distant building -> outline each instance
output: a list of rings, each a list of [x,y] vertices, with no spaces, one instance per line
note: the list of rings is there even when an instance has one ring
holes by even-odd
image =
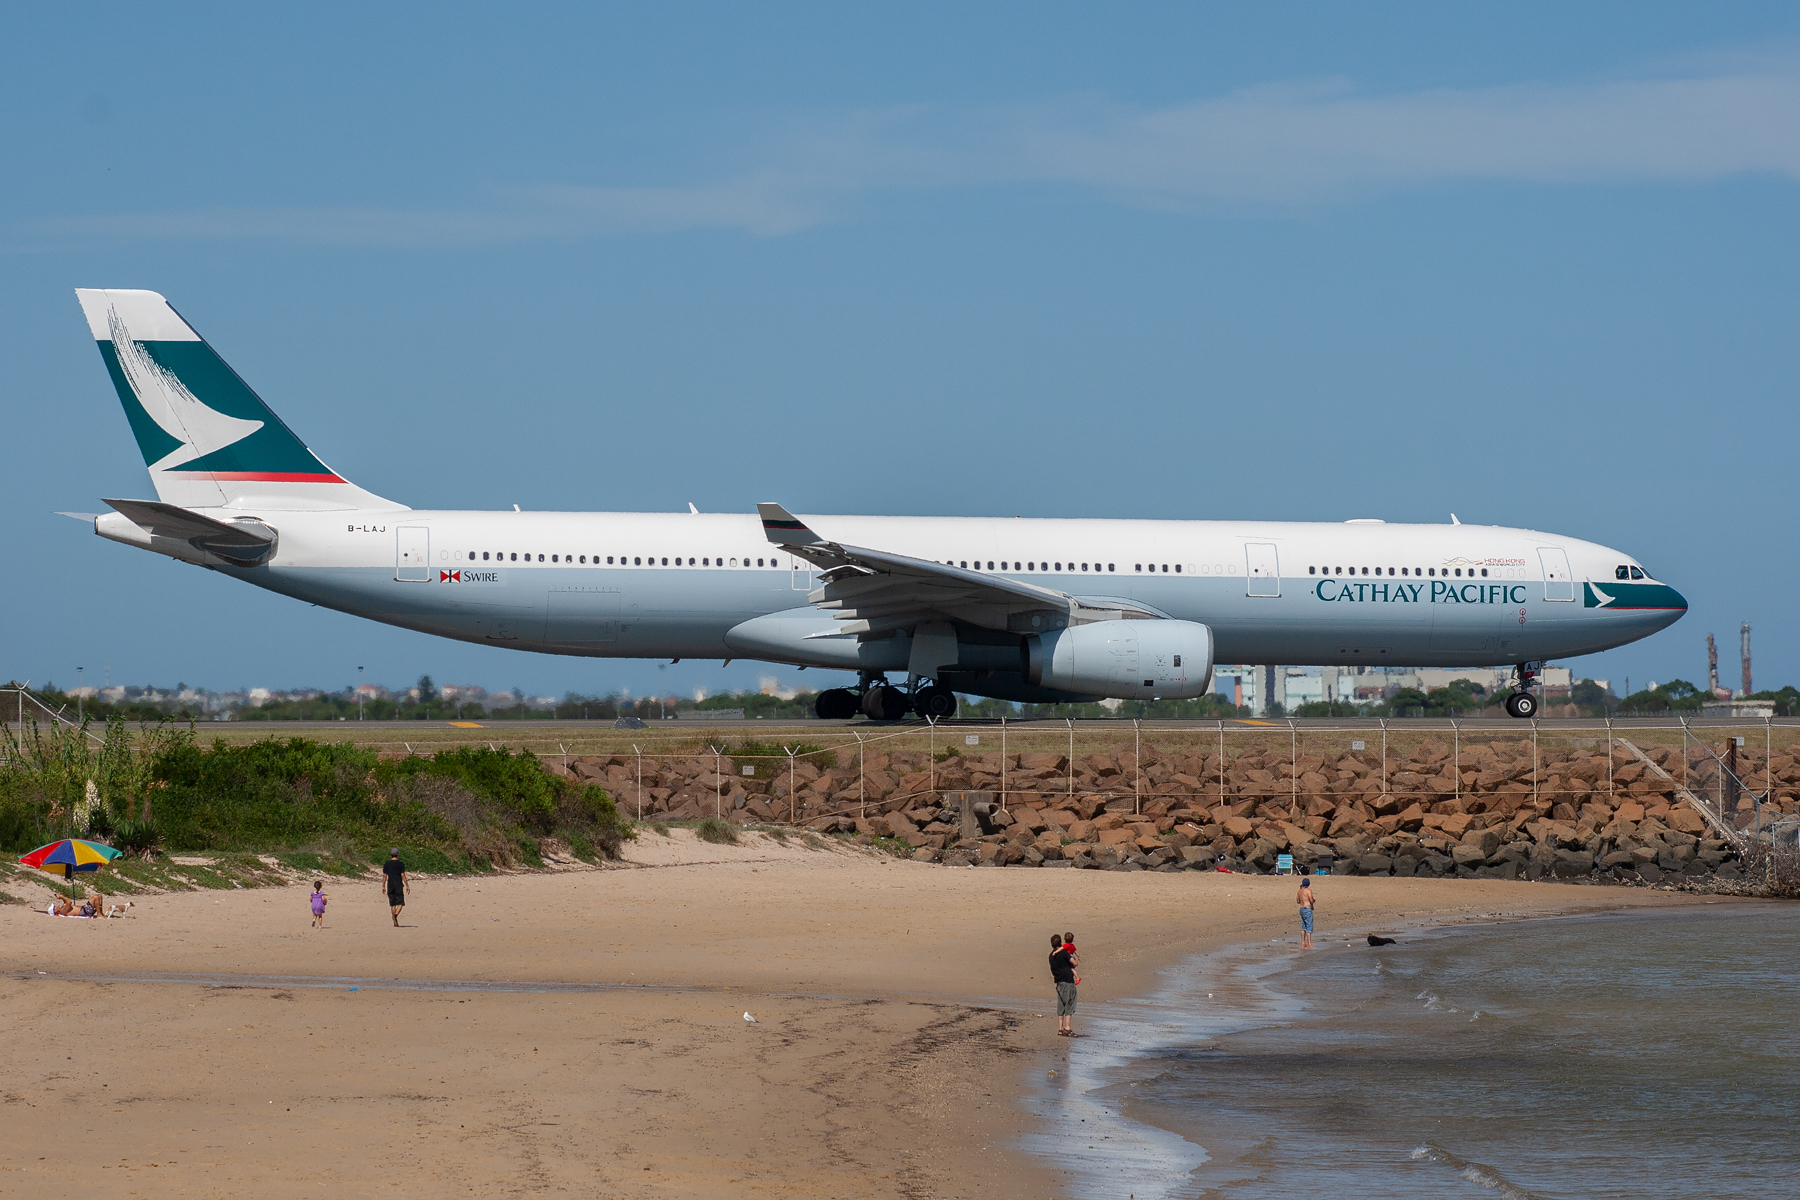
[[[1709,717],[1746,718],[1760,721],[1774,718],[1775,701],[1737,698],[1728,700],[1702,701],[1702,715]]]

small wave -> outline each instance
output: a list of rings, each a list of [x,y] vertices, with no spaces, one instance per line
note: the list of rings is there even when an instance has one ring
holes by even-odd
[[[1413,1161],[1428,1161],[1440,1164],[1454,1172],[1463,1180],[1491,1190],[1506,1200],[1541,1200],[1536,1195],[1515,1185],[1492,1167],[1465,1159],[1428,1142],[1412,1150],[1408,1157]]]

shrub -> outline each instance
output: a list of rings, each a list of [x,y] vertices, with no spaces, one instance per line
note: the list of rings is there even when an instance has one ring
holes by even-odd
[[[696,828],[697,836],[702,840],[716,844],[737,844],[739,839],[737,830],[731,823],[715,817],[703,820]]]

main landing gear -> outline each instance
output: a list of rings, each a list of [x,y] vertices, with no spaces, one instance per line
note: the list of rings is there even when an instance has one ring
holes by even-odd
[[[1537,698],[1529,691],[1536,677],[1535,664],[1525,663],[1518,667],[1518,690],[1509,695],[1504,702],[1504,708],[1509,716],[1519,719],[1535,718],[1540,708]]]
[[[820,720],[848,720],[860,712],[877,721],[899,721],[910,712],[930,720],[944,720],[953,717],[957,710],[956,695],[950,689],[934,684],[928,684],[911,693],[888,684],[879,676],[864,680],[860,691],[848,688],[834,688],[820,693],[815,702],[815,712]]]

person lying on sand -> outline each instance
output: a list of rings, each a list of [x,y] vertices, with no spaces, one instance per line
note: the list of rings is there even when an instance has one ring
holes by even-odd
[[[72,917],[92,917],[98,914],[90,902],[85,902],[78,908],[73,899],[60,896],[46,908],[48,915]]]

